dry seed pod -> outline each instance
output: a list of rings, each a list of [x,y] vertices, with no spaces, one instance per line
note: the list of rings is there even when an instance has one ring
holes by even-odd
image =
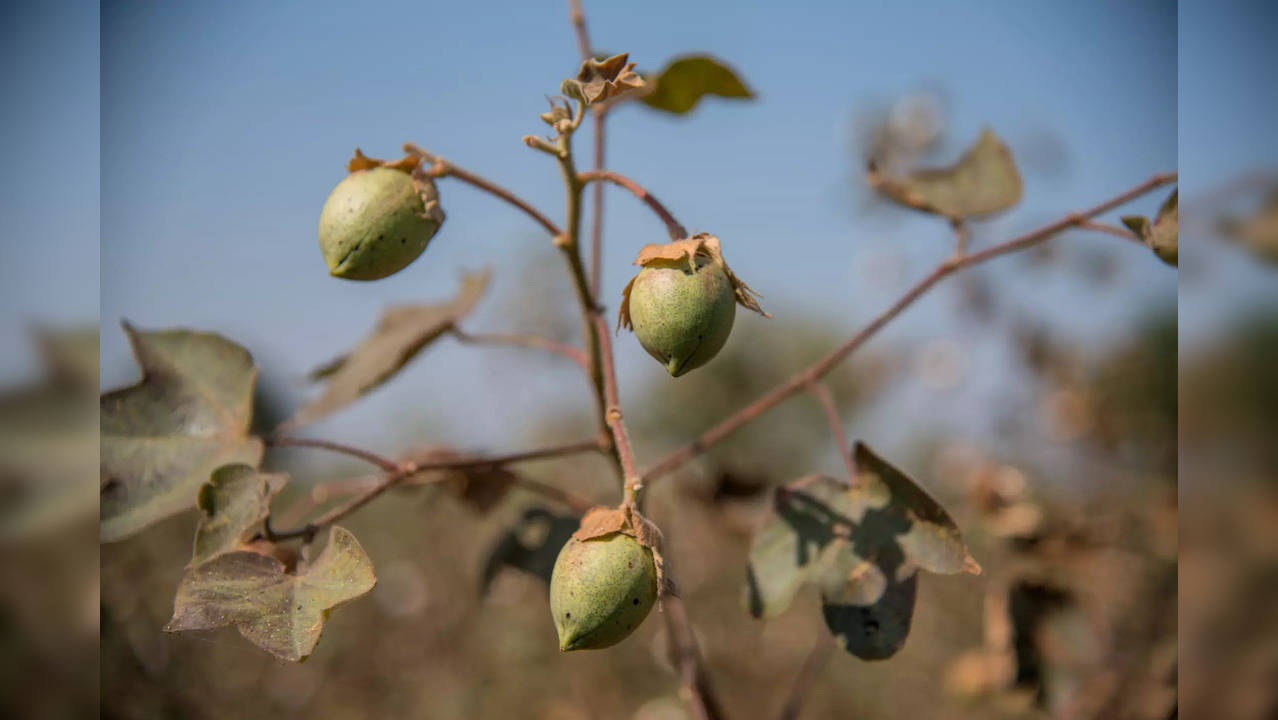
[[[358,149],[348,168],[352,171],[330,194],[321,212],[318,236],[323,255],[332,276],[356,280],[376,280],[392,275],[407,266],[421,254],[444,220],[436,189],[431,179],[415,171],[419,160],[410,157],[395,163],[387,163],[366,157]]]
[[[674,378],[709,362],[722,348],[731,332],[738,303],[767,317],[757,303],[754,291],[734,274],[723,259],[718,238],[705,233],[687,239],[643,247],[635,263],[643,267],[625,288],[618,325],[632,329],[645,350],[662,364]]]
[[[574,536],[564,546],[557,558],[550,585],[550,607],[562,651],[605,648],[616,644],[632,633],[648,615],[657,597],[658,583],[653,551],[628,534],[617,532],[583,541]]]

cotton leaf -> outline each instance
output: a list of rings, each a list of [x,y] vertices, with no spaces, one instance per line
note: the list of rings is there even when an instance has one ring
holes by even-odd
[[[322,395],[299,410],[280,430],[291,429],[314,421],[348,405],[392,378],[427,346],[473,309],[485,290],[489,276],[488,271],[466,274],[458,295],[446,303],[426,305],[403,305],[390,308],[383,313],[374,331],[345,356],[327,364],[317,373],[312,373],[327,382]]]
[[[197,504],[203,514],[197,526],[194,543],[193,555],[188,567],[197,565],[222,554],[240,549],[269,514],[271,498],[283,487],[287,478],[281,474],[262,473],[252,466],[241,464],[233,464],[219,467],[200,489],[197,498]]]
[[[259,464],[264,450],[260,440],[248,434],[252,415],[252,400],[257,371],[247,350],[219,335],[185,330],[140,332],[124,325],[143,375],[139,384],[100,396],[101,461],[100,534],[102,541],[114,541],[141,530],[149,524],[195,506],[198,490],[216,468],[229,463]]]
[[[707,55],[689,55],[677,58],[666,65],[664,69],[650,80],[653,85],[653,89],[642,97],[642,101],[651,108],[675,114],[684,114],[693,109],[705,95],[713,95],[728,98],[747,99],[754,98],[753,94],[740,79],[734,70],[714,57]]]
[[[339,526],[330,529],[327,545],[315,560],[293,574],[275,557],[248,551],[230,552],[188,569],[179,584],[172,618],[165,627],[165,631],[203,630],[233,625],[252,643],[281,659],[298,662],[310,655],[318,642],[328,612],[334,607],[364,594],[373,588],[375,579],[371,562],[352,534]]]
[[[1018,202],[1022,194],[1022,182],[1010,150],[992,131],[986,129],[953,167],[916,170],[901,178],[886,177],[873,162],[866,175],[870,185],[889,198],[906,206],[956,219],[988,215],[1009,208]]]

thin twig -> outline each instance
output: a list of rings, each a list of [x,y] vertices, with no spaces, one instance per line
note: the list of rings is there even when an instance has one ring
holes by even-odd
[[[1049,224],[1000,244],[959,257],[953,257],[938,266],[880,314],[845,342],[811,365],[793,375],[779,385],[704,432],[692,442],[669,453],[643,472],[643,481],[649,482],[674,470],[802,389],[809,383],[824,376],[884,326],[944,278],[963,269],[1037,244],[1067,229],[1078,225],[1162,186],[1177,181],[1175,172],[1157,175],[1085,211],[1071,213]]]
[[[593,189],[592,200],[592,217],[590,267],[590,285],[592,296],[596,303],[601,293],[602,260],[603,204],[603,185],[598,185]],[[569,0],[570,19],[574,28],[581,57],[583,62],[593,59],[593,50],[580,0]],[[593,112],[594,121],[593,134],[593,166],[596,171],[603,169],[605,152],[605,130],[608,104],[595,105]]]
[[[678,596],[667,594],[662,597],[662,612],[665,618],[668,635],[671,641],[675,662],[681,680],[681,694],[691,706],[698,720],[722,720],[724,714],[711,686],[700,655],[686,609]]]
[[[268,539],[275,540],[301,537],[309,540],[318,532],[359,509],[413,475],[427,471],[451,469],[455,470],[492,467],[600,450],[598,441],[591,440],[495,456],[459,458],[420,463],[410,462],[402,463],[383,477],[379,483],[339,506],[332,509],[300,528],[280,531],[271,529],[268,518],[266,535]]]
[[[552,221],[530,204],[510,191],[443,158],[427,151],[413,143],[404,143],[404,152],[418,156],[434,165],[426,173],[434,177],[453,177],[468,183],[493,195],[509,203],[522,210],[536,221],[553,236],[562,235],[562,230]]]
[[[569,0],[569,6],[570,20],[574,28],[580,53],[584,62],[592,58],[592,52],[585,17],[580,0]]]
[[[961,218],[951,218],[951,226],[955,234],[955,256],[961,256],[966,254],[970,238],[970,233],[965,221]]]
[[[858,485],[857,470],[847,438],[847,434],[843,427],[835,401],[831,392],[825,384],[819,381],[814,381],[808,384],[809,391],[819,402],[825,414],[847,473],[848,481],[850,486]]]
[[[1134,233],[1128,229],[1108,224],[1090,220],[1086,220],[1078,224],[1079,228],[1111,234],[1143,245],[1144,241]]]
[[[473,334],[454,326],[448,331],[461,342],[471,344],[485,344],[524,347],[545,350],[566,357],[584,369],[588,361],[585,354],[580,348],[539,335],[523,333],[483,333]]]
[[[590,272],[591,286],[594,298],[598,301],[602,291],[602,247],[604,212],[604,184],[596,184],[592,189],[591,263]],[[605,136],[609,105],[605,104],[595,109],[593,130],[594,152],[593,163],[595,171],[602,171],[605,161],[606,141]]]
[[[659,216],[666,225],[671,238],[675,240],[687,238],[687,232],[683,225],[678,222],[664,205],[649,192],[635,181],[619,173],[608,170],[597,170],[580,173],[578,176],[582,183],[604,180],[614,183],[628,190],[645,203]]]
[[[831,635],[823,631],[819,635],[795,678],[792,688],[779,716],[779,720],[797,720],[804,701],[835,647],[835,643]]]
[[[400,464],[390,459],[369,451],[336,442],[313,438],[307,438],[284,436],[270,436],[265,439],[265,444],[274,447],[303,447],[323,449],[343,454],[363,460],[378,467],[387,472],[392,472],[400,469]]]

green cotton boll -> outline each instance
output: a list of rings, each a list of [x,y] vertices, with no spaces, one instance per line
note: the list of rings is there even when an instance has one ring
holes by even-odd
[[[726,343],[734,322],[736,301],[733,286],[722,265],[698,254],[694,272],[687,261],[660,261],[646,265],[635,278],[629,297],[629,315],[636,336],[643,348],[663,365],[672,377],[677,377],[710,361]]]
[[[354,280],[374,280],[387,277],[403,269],[421,254],[443,221],[434,186],[428,181],[418,183],[407,173],[387,166],[355,171],[339,183],[329,196],[321,212],[318,236],[321,250],[332,276]]]
[[[652,552],[628,534],[616,533],[584,541],[572,537],[560,551],[553,570],[550,586],[550,607],[562,651],[605,648],[616,644],[631,634],[649,614],[657,596],[657,576]]]

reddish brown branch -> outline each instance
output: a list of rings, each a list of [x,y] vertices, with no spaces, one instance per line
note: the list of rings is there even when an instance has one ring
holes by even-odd
[[[674,595],[667,594],[662,597],[662,609],[671,646],[671,651],[681,682],[681,694],[684,700],[690,704],[698,720],[722,720],[724,714],[712,688],[696,643],[695,636],[682,600]]]
[[[814,644],[795,679],[786,702],[783,706],[778,720],[797,720],[804,701],[827,661],[835,645],[832,637],[827,633],[822,632]]]
[[[323,449],[343,454],[363,460],[388,472],[399,470],[399,463],[369,451],[340,443],[319,439],[283,436],[273,436],[265,438],[266,445],[274,447],[302,447]]]
[[[436,470],[485,468],[600,450],[600,444],[594,440],[486,457],[453,458],[445,460],[420,463],[412,462],[399,463],[375,485],[303,526],[296,529],[280,531],[272,530],[268,521],[266,534],[269,540],[278,540],[296,537],[311,538],[319,531],[361,508],[385,492],[399,485],[408,478],[419,473]]]
[[[581,349],[572,345],[534,334],[518,333],[491,333],[471,334],[453,325],[449,332],[461,342],[471,344],[482,344],[524,347],[545,350],[566,357],[584,369],[589,360]]]
[[[1095,221],[1088,220],[1078,224],[1079,228],[1106,233],[1141,244],[1145,244],[1136,234],[1124,228]]]
[[[855,486],[857,482],[857,469],[848,443],[847,434],[843,427],[833,395],[826,385],[817,380],[809,384],[809,390],[819,402],[825,414],[845,468],[849,485]]]
[[[602,269],[602,244],[604,212],[604,184],[597,184],[592,189],[591,265],[590,270],[591,287],[596,302],[601,295]],[[593,137],[594,145],[593,167],[595,171],[602,171],[605,161],[606,142],[604,138],[609,105],[603,104],[594,111]]]
[[[624,477],[624,496],[626,504],[633,504],[641,487],[639,475],[620,406],[619,396],[611,338],[606,321],[600,313],[594,311],[593,319],[600,344],[606,412],[605,420],[613,435],[614,444]]]
[[[604,180],[614,183],[626,189],[648,205],[662,220],[666,225],[671,239],[682,239],[688,236],[685,227],[677,221],[665,206],[643,187],[629,178],[613,171],[605,170],[581,172],[578,176],[583,183]]]
[[[774,407],[812,382],[822,377],[863,344],[879,330],[944,278],[963,269],[1037,244],[1065,230],[1079,225],[1157,188],[1176,181],[1177,173],[1158,174],[1090,209],[1069,214],[1043,227],[986,249],[950,259],[942,263],[869,323],[840,346],[706,431],[692,442],[666,455],[643,473],[643,479],[647,482],[670,472],[730,435],[741,427]]]
[[[404,152],[418,156],[433,164],[426,173],[433,177],[453,177],[468,183],[493,195],[522,210],[554,236],[562,235],[562,230],[552,221],[530,204],[510,191],[490,181],[425,150],[411,142],[403,145]]]

